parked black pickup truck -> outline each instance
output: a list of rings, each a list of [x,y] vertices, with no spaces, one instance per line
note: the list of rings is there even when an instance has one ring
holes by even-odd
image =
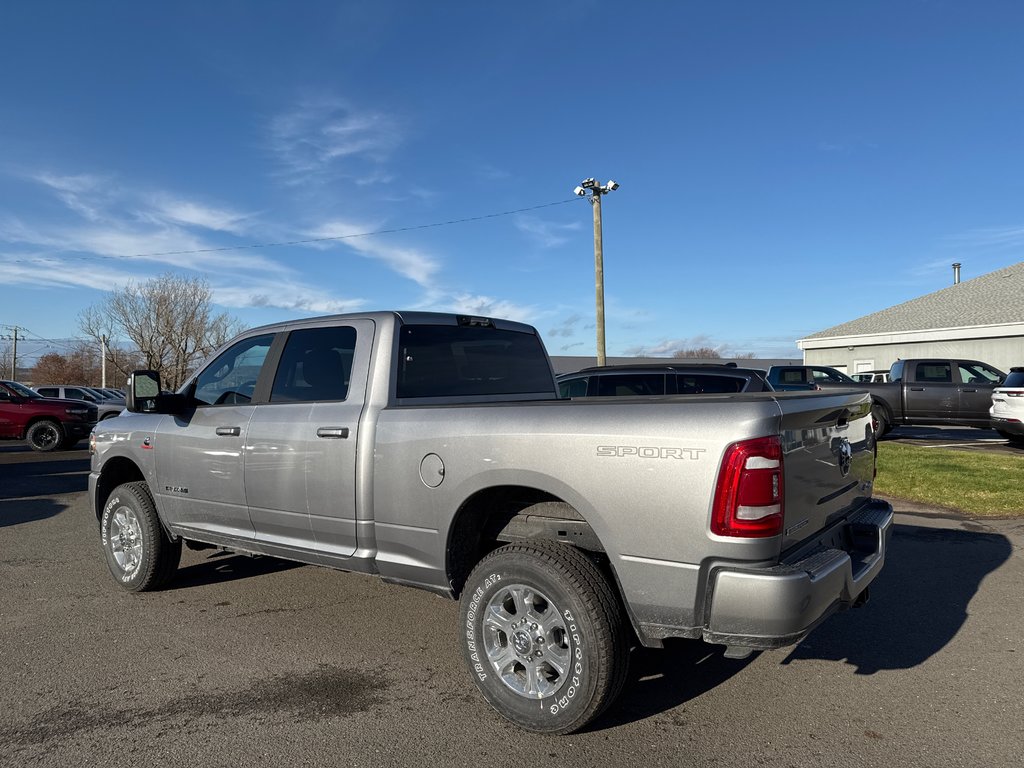
[[[883,434],[896,425],[958,425],[989,428],[992,390],[1004,380],[1005,374],[992,366],[975,360],[951,359],[909,359],[896,361],[890,368],[889,382],[859,384],[872,395],[874,416],[879,423],[879,433]]]
[[[992,390],[1004,380],[1005,374],[992,366],[975,360],[929,358],[898,360],[890,367],[889,382],[856,382],[835,369],[821,366],[771,366],[767,380],[777,389],[798,388],[802,385],[818,388],[847,388],[868,391],[872,397],[872,412],[877,424],[876,434],[881,435],[900,425],[960,425],[986,428],[990,426],[990,410]]]

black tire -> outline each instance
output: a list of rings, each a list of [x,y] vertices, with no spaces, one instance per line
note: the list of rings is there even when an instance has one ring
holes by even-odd
[[[48,452],[53,451],[60,447],[65,438],[64,430],[58,422],[46,418],[30,425],[26,433],[26,441],[33,451]]]
[[[877,403],[874,403],[871,410],[872,416],[876,424],[875,435],[876,439],[881,437],[890,432],[892,428],[885,407]]]
[[[171,541],[160,524],[152,496],[145,482],[138,481],[123,484],[115,488],[105,504],[100,521],[101,540],[109,570],[122,589],[133,592],[154,590],[165,584],[178,566],[181,552],[181,540]]]
[[[544,542],[523,542],[500,547],[482,560],[469,576],[461,603],[460,637],[465,659],[476,684],[487,701],[499,714],[524,729],[538,733],[563,734],[579,730],[603,712],[620,693],[628,669],[628,637],[620,603],[608,580],[586,556],[571,547]]]

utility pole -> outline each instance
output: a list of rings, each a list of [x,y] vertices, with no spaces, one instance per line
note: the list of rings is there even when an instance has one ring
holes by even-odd
[[[619,188],[619,184],[611,179],[604,186],[591,177],[583,181],[574,191],[577,196],[586,196],[589,190],[589,198],[593,211],[594,234],[596,312],[597,340],[597,365],[603,367],[606,363],[605,320],[603,250],[602,215],[601,200],[602,196]]]
[[[101,361],[101,387],[106,388],[107,384],[106,375],[106,361],[107,355],[106,336],[101,334],[101,352],[102,356]]]
[[[17,380],[17,352],[18,332],[20,328],[16,326],[2,326],[12,331],[12,336],[0,336],[0,339],[7,340],[12,340],[12,347],[11,374],[10,378],[13,380]]]

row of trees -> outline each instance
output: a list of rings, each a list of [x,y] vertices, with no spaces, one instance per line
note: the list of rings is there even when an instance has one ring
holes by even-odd
[[[85,310],[79,316],[80,329],[91,341],[84,341],[67,354],[50,353],[39,358],[32,372],[32,381],[38,384],[57,383],[100,384],[102,359],[99,350],[106,348],[107,382],[122,387],[131,370],[143,368],[159,371],[166,388],[177,389],[205,357],[239,331],[240,324],[225,313],[215,314],[212,307],[212,291],[208,283],[200,278],[188,278],[168,273],[141,283],[130,283],[123,288],[112,291],[104,301]]]

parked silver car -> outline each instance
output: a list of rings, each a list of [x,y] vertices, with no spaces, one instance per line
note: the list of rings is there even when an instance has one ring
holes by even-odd
[[[80,385],[46,385],[33,388],[44,397],[86,401],[96,406],[98,411],[98,417],[100,421],[118,416],[124,409],[125,405],[124,400],[105,399],[88,387]]]

